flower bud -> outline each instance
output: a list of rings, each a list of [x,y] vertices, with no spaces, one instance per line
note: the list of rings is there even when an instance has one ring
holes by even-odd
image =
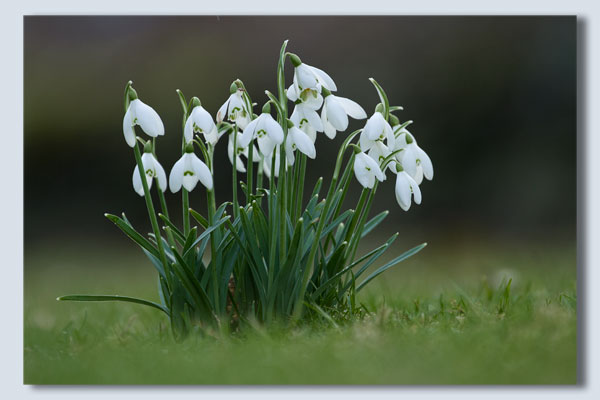
[[[270,104],[270,102],[266,102],[268,103],[265,103],[262,109],[262,113],[265,113],[270,114],[271,109]]]
[[[290,53],[290,59],[295,68],[302,64],[302,62],[298,56],[296,54]]]
[[[287,119],[287,125],[288,129],[291,128],[295,126],[293,122],[289,119]]]

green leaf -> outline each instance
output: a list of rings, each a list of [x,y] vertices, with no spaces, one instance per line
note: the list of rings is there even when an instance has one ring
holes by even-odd
[[[385,92],[378,82],[376,82],[373,78],[369,78],[370,82],[374,85],[377,91],[381,101],[384,107],[384,118],[387,120],[389,116],[389,109],[390,111],[389,101]]]
[[[364,237],[383,221],[387,216],[390,212],[386,210],[377,215],[367,222],[364,226],[361,236],[361,238]]]
[[[226,216],[218,221],[207,229],[201,234],[196,238],[192,244],[184,254],[183,256],[186,257],[191,250],[206,237],[212,232],[219,227],[224,223],[229,220],[230,216]]]
[[[162,311],[169,316],[168,310],[163,306],[154,302],[137,298],[125,296],[115,295],[67,295],[56,298],[59,301],[82,301],[93,302],[116,301],[129,302],[144,305],[155,308]]]
[[[207,228],[209,224],[207,220],[200,214],[194,210],[190,208],[189,211],[192,216],[202,227],[206,229]]]
[[[160,212],[158,215],[165,223],[171,230],[175,235],[175,237],[181,245],[185,242],[185,237],[183,233],[164,215]]]
[[[361,282],[356,289],[358,293],[358,291],[373,279],[388,269],[394,266],[400,262],[408,258],[417,253],[425,247],[428,243],[424,243],[411,249],[379,268]]]
[[[128,236],[140,246],[149,252],[156,257],[160,259],[158,251],[148,240],[136,231],[133,227],[117,216],[110,214],[105,214],[106,217],[116,225]]]

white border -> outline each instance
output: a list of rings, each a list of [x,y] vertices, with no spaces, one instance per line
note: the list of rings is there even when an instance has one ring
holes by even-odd
[[[600,288],[600,274],[594,266],[600,265],[600,246],[588,246],[600,241],[600,214],[591,205],[600,204],[600,181],[590,179],[600,173],[600,157],[589,157],[600,153],[600,141],[598,137],[600,122],[600,89],[598,83],[600,68],[600,1],[557,1],[506,0],[492,3],[479,0],[427,1],[362,1],[352,3],[348,0],[259,1],[235,0],[206,2],[192,1],[176,3],[172,1],[106,0],[85,5],[79,0],[55,0],[51,2],[37,0],[3,2],[0,20],[2,60],[0,64],[2,125],[0,152],[0,169],[2,176],[1,214],[4,228],[0,230],[2,281],[2,322],[0,332],[0,375],[2,396],[7,399],[44,397],[62,399],[98,398],[125,399],[186,398],[202,396],[253,399],[324,397],[331,398],[362,398],[366,396],[423,398],[442,397],[446,399],[513,398],[542,399],[571,398],[575,399],[600,398],[600,385],[596,378],[600,376],[600,357],[597,339],[600,335],[599,291],[592,288]],[[233,14],[274,15],[292,14],[313,15],[319,14],[372,15],[484,15],[491,14],[514,15],[553,15],[564,14],[577,15],[584,23],[585,40],[583,46],[585,66],[579,68],[580,90],[580,135],[587,133],[584,147],[580,148],[580,182],[587,189],[579,191],[578,212],[581,224],[579,231],[579,261],[585,268],[585,299],[580,292],[579,300],[584,302],[586,346],[584,350],[586,363],[584,384],[576,388],[566,389],[554,387],[450,387],[428,388],[398,387],[272,388],[132,387],[31,387],[22,385],[23,353],[22,329],[23,201],[23,16],[35,14],[145,14],[162,15],[197,14],[218,15]]]

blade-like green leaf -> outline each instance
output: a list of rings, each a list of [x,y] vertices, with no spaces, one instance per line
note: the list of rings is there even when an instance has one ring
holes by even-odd
[[[148,251],[156,257],[160,258],[158,251],[147,239],[140,234],[127,223],[122,219],[117,216],[110,214],[105,214],[106,217],[116,225],[128,236],[140,246]]]
[[[168,310],[163,306],[154,302],[137,298],[125,296],[115,295],[67,295],[56,298],[59,301],[80,301],[95,302],[116,301],[129,302],[144,305],[155,308],[162,311],[169,316]]]

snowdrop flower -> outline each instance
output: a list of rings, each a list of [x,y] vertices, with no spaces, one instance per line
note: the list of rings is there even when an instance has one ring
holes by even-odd
[[[320,93],[323,87],[332,91],[336,91],[337,88],[334,82],[328,74],[317,68],[303,63],[298,56],[292,54],[290,57],[291,61],[295,68],[294,72],[292,93],[288,93],[288,98],[295,95],[299,97],[301,92],[307,89],[315,90]]]
[[[181,189],[182,185],[188,191],[192,191],[199,180],[208,190],[213,190],[213,179],[210,171],[206,164],[197,157],[193,152],[193,145],[189,142],[185,149],[185,153],[174,165],[169,176],[169,185],[171,192],[175,193]]]
[[[247,147],[254,138],[257,137],[257,141],[261,152],[265,157],[271,154],[276,146],[283,143],[284,136],[282,128],[273,118],[269,113],[270,109],[268,102],[263,109],[263,113],[247,125],[238,141],[239,146],[243,148]]]
[[[307,134],[298,128],[290,121],[288,121],[288,133],[286,141],[286,158],[289,165],[293,165],[295,158],[294,153],[296,149],[303,153],[313,160],[316,156],[316,150],[313,142]]]
[[[156,177],[158,181],[158,188],[164,192],[167,187],[166,173],[161,165],[152,153],[151,147],[147,144],[144,149],[144,153],[141,158],[147,184],[149,190],[152,186],[153,180]],[[135,166],[132,179],[134,189],[140,196],[144,196],[143,184],[140,175],[138,165]]]
[[[237,147],[236,156],[236,167],[237,171],[244,173],[246,172],[246,169],[240,155],[244,155],[248,159],[249,151],[248,147],[243,148],[239,145],[240,141],[241,133],[237,132],[237,136],[236,143]],[[228,156],[231,163],[233,166],[234,142],[233,137],[233,133],[229,134],[228,147]],[[253,146],[253,162],[259,162],[259,154],[257,149]]]
[[[378,163],[372,158],[363,152],[357,147],[355,147],[355,151],[354,172],[357,179],[362,186],[366,188],[373,188],[376,179],[380,181],[385,180],[385,176],[381,170]]]
[[[345,131],[349,125],[348,115],[355,119],[363,119],[367,117],[366,113],[360,105],[349,99],[333,95],[328,89],[323,88],[324,102],[323,108],[321,114],[321,118],[325,134],[331,139],[334,139],[336,135],[336,131]]]
[[[136,98],[130,102],[123,120],[123,129],[125,140],[130,147],[134,147],[136,135],[135,134],[134,126],[139,125],[145,133],[152,137],[164,135],[164,126],[161,119],[154,109],[144,103],[140,100]]]
[[[382,141],[378,140],[374,142],[373,146],[369,149],[368,154],[372,159],[376,160],[380,167],[385,158],[390,155],[392,151],[382,142]],[[391,162],[387,167],[391,169],[393,166]],[[385,174],[385,170],[383,170],[384,176]]]
[[[192,110],[186,122],[184,129],[184,137],[187,144],[193,140],[194,133],[200,133],[204,134],[206,141],[211,144],[216,144],[219,138],[216,126],[211,116],[200,104],[198,99],[195,107]]]
[[[367,150],[378,140],[387,140],[387,145],[390,146],[395,143],[395,138],[391,127],[384,117],[382,113],[376,111],[367,121],[361,134],[360,143],[363,149]]]
[[[395,193],[397,201],[401,208],[405,211],[409,210],[411,203],[411,194],[414,198],[414,202],[417,204],[421,204],[421,193],[417,183],[401,166],[397,165],[397,173],[395,189]]]
[[[266,177],[269,178],[271,177],[271,170],[272,158],[273,154],[272,154],[267,157],[263,157],[263,171]],[[274,175],[277,179],[279,173],[280,161],[280,154],[279,147],[277,147],[275,151],[275,164],[274,169],[275,167]]]
[[[424,176],[427,180],[432,180],[434,174],[432,162],[428,155],[417,145],[416,141],[410,132],[404,128],[400,132],[400,134],[395,141],[395,149],[402,149],[404,150],[397,154],[397,157],[405,171],[419,184],[421,184]]]
[[[315,143],[317,134],[317,130],[314,125],[310,123],[304,111],[303,107],[299,104],[297,104],[294,109],[290,118],[293,124],[294,124],[309,137],[312,142]],[[318,121],[318,125],[323,131],[321,120],[316,112],[317,111],[312,110],[316,116],[316,121]]]
[[[242,89],[238,89],[232,84],[232,90],[235,90],[217,112],[217,122],[222,122],[225,118],[233,122],[243,130],[251,120],[250,114],[244,102]]]

